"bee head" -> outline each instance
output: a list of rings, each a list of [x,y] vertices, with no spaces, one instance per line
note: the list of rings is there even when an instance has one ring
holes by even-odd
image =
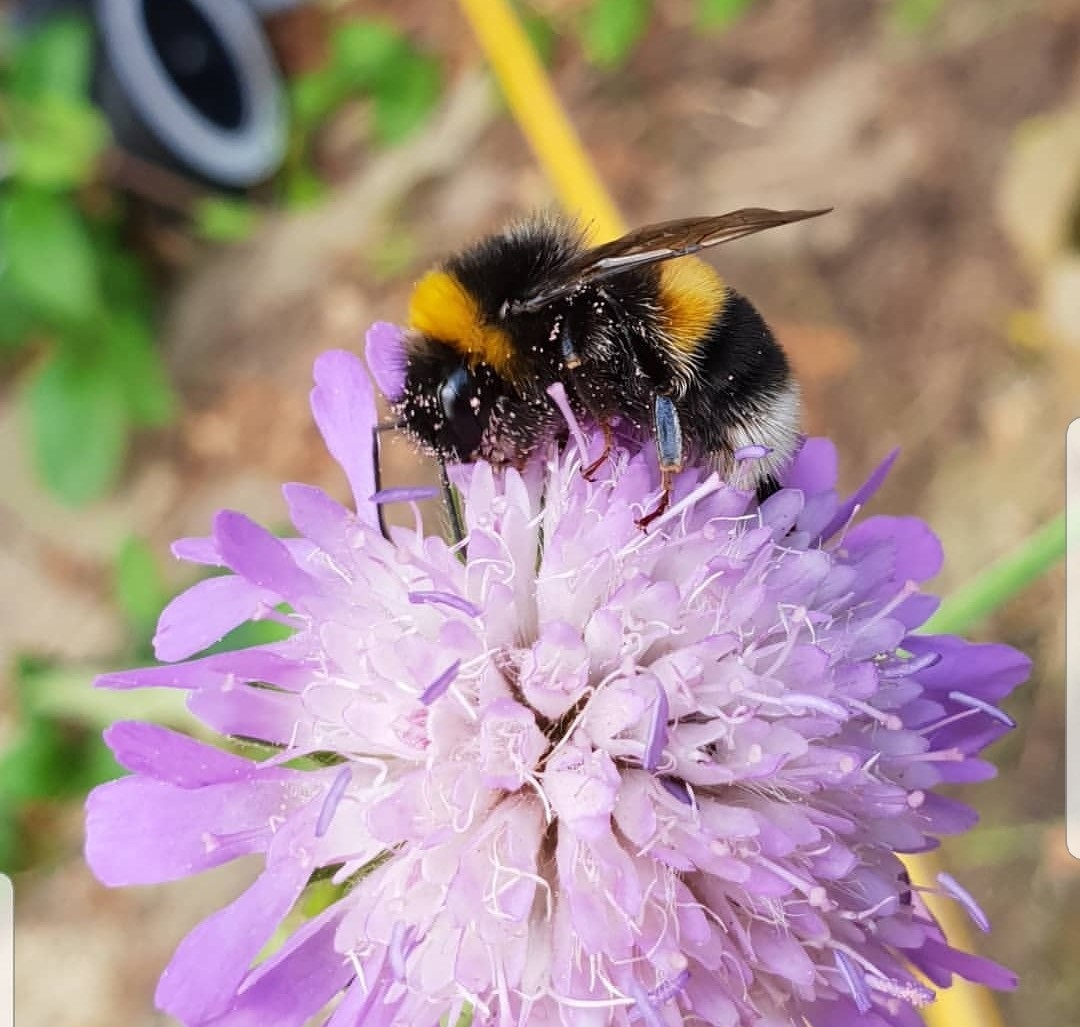
[[[454,344],[417,331],[402,331],[395,326],[379,324],[368,335],[367,358],[374,377],[404,423],[405,429],[425,447],[447,461],[466,462],[477,459],[493,409],[507,387],[489,365],[472,361]]]

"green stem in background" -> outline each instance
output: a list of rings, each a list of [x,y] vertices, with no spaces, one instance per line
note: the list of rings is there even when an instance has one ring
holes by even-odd
[[[941,634],[961,634],[966,633],[1034,582],[1063,558],[1066,552],[1066,518],[1063,512],[1026,539],[1016,550],[991,565],[974,579],[949,596],[925,626],[924,631]]]

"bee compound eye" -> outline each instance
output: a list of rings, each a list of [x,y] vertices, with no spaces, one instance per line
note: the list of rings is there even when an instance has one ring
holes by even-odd
[[[446,419],[448,432],[458,453],[464,458],[468,458],[480,444],[483,428],[479,414],[481,407],[474,378],[466,367],[457,367],[443,381],[439,390],[439,400]]]

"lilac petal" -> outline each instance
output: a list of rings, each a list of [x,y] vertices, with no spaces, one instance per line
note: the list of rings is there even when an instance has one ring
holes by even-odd
[[[343,903],[336,903],[293,933],[278,951],[258,965],[244,982],[239,996],[227,1011],[207,1022],[205,1027],[290,1027],[307,1022],[353,979],[354,973],[351,963],[337,952],[334,943],[336,929],[344,911]]]
[[[259,612],[279,601],[276,594],[235,575],[227,575],[207,579],[196,584],[172,600],[162,612],[153,641],[155,655],[159,660],[170,662],[183,659],[212,645],[237,626],[258,616]]]
[[[312,720],[293,693],[260,687],[253,687],[227,679],[219,684],[207,685],[192,693],[187,700],[188,709],[204,723],[223,735],[244,737],[303,750],[313,743]]]
[[[782,478],[781,484],[787,488],[799,489],[809,496],[829,490],[836,485],[838,474],[838,458],[835,446],[829,439],[817,437],[805,439]]]
[[[947,872],[942,871],[937,874],[937,881],[944,891],[961,904],[972,921],[982,932],[986,933],[990,931],[990,923],[986,915],[971,894],[964,888]]]
[[[375,966],[365,966],[366,987],[356,978],[348,988],[344,998],[323,1027],[393,1027],[393,1010],[383,1004],[388,982],[383,976],[384,960],[380,960]]]
[[[892,612],[891,617],[902,624],[909,631],[916,629],[930,619],[941,605],[940,597],[921,593],[911,596],[905,600]]]
[[[942,783],[953,784],[968,784],[991,780],[997,776],[997,767],[988,761],[977,758],[967,758],[954,762],[940,762],[936,765],[936,769]]]
[[[94,686],[119,690],[146,687],[160,687],[194,689],[219,687],[231,681],[256,681],[296,691],[310,682],[314,669],[286,654],[283,650],[290,640],[284,642],[212,655],[183,663],[114,672],[97,677]]]
[[[214,539],[206,537],[189,537],[176,540],[170,548],[175,558],[202,565],[222,567],[224,564]]]
[[[832,520],[821,533],[821,538],[828,539],[847,524],[855,511],[864,507],[883,484],[899,454],[900,449],[894,449],[871,473],[865,483],[861,486],[846,500],[842,502]]]
[[[295,843],[291,824],[280,830],[274,841],[275,859],[268,860],[267,867],[252,886],[233,902],[199,924],[181,943],[161,978],[155,996],[156,1005],[184,1023],[199,1024],[228,1010],[250,966],[278,925],[294,904],[307,883],[312,867],[289,848]]]
[[[277,596],[294,605],[317,590],[317,585],[310,575],[298,567],[292,555],[283,542],[245,515],[224,509],[215,516],[213,528],[214,538],[227,565],[238,574],[259,587],[270,590]]]
[[[248,779],[256,772],[255,766],[251,761],[205,744],[160,725],[133,721],[123,721],[111,725],[104,733],[104,738],[120,765],[131,772],[186,788],[197,788],[210,784]]]
[[[934,792],[927,792],[919,811],[921,820],[928,825],[927,831],[936,835],[961,833],[975,826],[978,820],[978,814],[968,805],[950,797]]]
[[[801,1008],[805,1022],[813,1027],[891,1027],[889,1021],[873,1009],[862,1012],[857,1009],[856,1004],[845,995],[841,993],[837,999],[830,1001],[820,1001],[807,1004]]]
[[[893,578],[898,581],[911,580],[922,582],[934,577],[940,570],[944,559],[944,553],[940,541],[925,522],[917,518],[876,515],[853,527],[845,536],[844,549],[855,557],[879,546],[892,553]]]
[[[296,772],[264,770],[262,779],[243,780],[191,789],[134,775],[97,787],[87,799],[86,860],[97,877],[108,886],[157,883],[183,878],[249,854],[264,851],[272,838],[271,821],[281,809]]]
[[[398,487],[384,489],[372,495],[371,501],[376,504],[385,504],[409,502],[418,502],[437,498],[440,494],[440,490],[435,487]]]
[[[937,984],[941,968],[958,974],[968,980],[998,990],[1012,990],[1019,984],[1016,975],[993,961],[957,950],[933,938],[926,938],[919,949],[904,953]],[[938,970],[938,974],[931,973],[931,967]]]
[[[377,528],[377,511],[368,499],[376,489],[372,449],[376,414],[372,384],[358,356],[341,350],[332,350],[322,354],[316,359],[314,373],[316,385],[311,394],[311,409],[328,450],[343,469],[350,484],[357,513],[363,521]]]
[[[937,652],[941,658],[938,663],[919,672],[918,682],[932,691],[957,690],[990,701],[999,701],[1030,676],[1031,660],[1021,652],[1009,646],[997,644],[976,644],[948,635],[913,635],[904,640],[902,648],[917,655],[927,652]]]
[[[404,332],[398,326],[388,322],[375,322],[366,334],[365,358],[372,376],[381,392],[392,402],[396,402],[404,392],[407,368],[407,355]]]
[[[351,512],[317,487],[296,483],[287,483],[282,490],[289,512],[290,519],[298,532],[313,542],[322,550],[333,553],[345,545],[348,528],[352,519]]]
[[[797,489],[783,488],[766,499],[759,507],[759,516],[763,525],[772,529],[775,538],[781,538],[792,528],[803,508],[805,501],[805,495]]]

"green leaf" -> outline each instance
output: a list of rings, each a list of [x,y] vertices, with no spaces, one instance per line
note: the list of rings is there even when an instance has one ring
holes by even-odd
[[[313,129],[323,122],[346,98],[346,91],[332,65],[318,70],[297,76],[289,85],[290,104],[294,120],[298,127],[309,130]]]
[[[11,110],[9,141],[13,177],[26,183],[52,189],[67,189],[88,181],[93,175],[98,157],[109,140],[109,132],[103,117],[94,107],[83,101],[62,95],[49,94],[31,103],[13,104]]]
[[[600,67],[609,68],[617,67],[626,60],[647,29],[651,14],[651,0],[596,0],[586,12],[580,31],[582,43],[589,60]]]
[[[281,623],[270,620],[246,621],[225,635],[221,640],[204,651],[207,655],[264,645],[289,638],[294,632]]]
[[[63,742],[59,728],[54,722],[35,716],[22,725],[22,729],[0,759],[0,780],[5,798],[21,803],[36,799],[48,798],[65,787],[65,781],[57,766],[63,764]]]
[[[252,203],[241,200],[223,197],[207,197],[199,202],[194,213],[196,230],[202,238],[217,242],[236,242],[249,238],[259,223],[259,212]]]
[[[540,13],[530,8],[515,4],[518,9],[519,20],[536,54],[544,66],[551,66],[558,40],[558,31],[550,20]]]
[[[106,305],[109,310],[125,310],[144,319],[148,324],[153,314],[155,306],[153,289],[142,264],[121,242],[116,229],[97,222],[94,239],[97,258]]]
[[[363,19],[343,23],[334,33],[332,41],[332,66],[338,80],[347,91],[368,91],[389,83],[397,76],[403,63],[414,52],[405,37],[394,27],[382,21]]]
[[[94,48],[93,34],[89,22],[82,18],[67,16],[49,19],[42,27],[17,45],[9,88],[12,94],[20,99],[35,100],[48,94],[64,96],[73,99],[86,96],[89,88]]]
[[[117,556],[114,569],[114,587],[117,600],[124,614],[136,635],[142,637],[151,634],[162,610],[170,598],[170,593],[157,560],[150,546],[142,539],[131,535],[123,544]]]
[[[37,321],[27,309],[25,303],[16,288],[12,284],[8,262],[0,261],[0,347],[15,349],[27,341],[38,325]]]
[[[123,392],[107,361],[77,361],[62,351],[42,368],[30,384],[27,395],[30,426],[37,469],[47,487],[61,500],[72,505],[81,505],[102,495],[116,479],[124,457],[127,428],[127,410]]]
[[[441,71],[439,63],[435,58],[410,50],[408,57],[401,58],[396,67],[394,78],[378,85],[374,97],[374,126],[376,137],[384,144],[401,142],[425,124],[438,104],[441,90]]]
[[[324,199],[328,191],[326,185],[308,164],[300,162],[285,175],[283,202],[287,208],[295,210],[313,207]]]
[[[24,187],[11,190],[0,206],[0,248],[6,256],[11,285],[29,310],[52,324],[72,326],[89,322],[98,314],[101,305],[94,249],[85,223],[67,198]]]
[[[176,401],[161,354],[147,320],[134,310],[120,310],[109,320],[105,333],[105,352],[108,363],[107,371],[116,381],[126,412],[134,423],[142,426],[155,427],[170,423],[175,413]]]
[[[901,30],[914,33],[925,30],[939,15],[944,5],[944,0],[894,0],[890,14],[893,24]]]
[[[709,30],[722,29],[734,24],[749,8],[754,0],[698,0],[697,7],[697,22],[700,27]]]

